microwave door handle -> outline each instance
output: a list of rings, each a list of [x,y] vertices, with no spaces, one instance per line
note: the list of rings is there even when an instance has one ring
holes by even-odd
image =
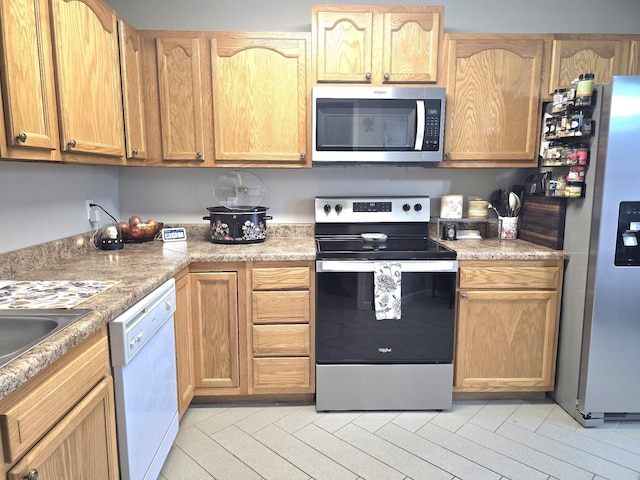
[[[425,129],[425,104],[423,100],[416,100],[416,112],[417,116],[416,121],[416,134],[415,141],[414,150],[419,151],[423,150],[423,145]]]

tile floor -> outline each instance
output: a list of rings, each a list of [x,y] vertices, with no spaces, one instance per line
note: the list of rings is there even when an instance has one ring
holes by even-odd
[[[551,399],[534,401],[455,401],[452,410],[441,412],[355,412],[317,413],[313,405],[192,406],[182,419],[178,436],[158,480],[261,480],[376,480],[465,479],[525,480],[640,479],[640,422],[606,422],[603,427],[584,429]]]

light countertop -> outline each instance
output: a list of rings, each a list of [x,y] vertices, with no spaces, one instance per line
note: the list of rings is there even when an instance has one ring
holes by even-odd
[[[136,244],[126,244],[122,250],[105,251],[88,248],[81,249],[51,263],[37,266],[28,256],[38,256],[38,250],[33,247],[1,256],[9,259],[16,270],[8,275],[10,280],[119,280],[118,284],[80,304],[79,308],[92,309],[90,314],[65,328],[0,368],[0,398],[5,396],[60,357],[69,350],[123,312],[192,262],[293,261],[315,261],[315,245],[312,225],[301,228],[282,228],[260,243],[235,245],[229,244],[214,244],[207,240],[206,225],[191,230],[187,242],[168,242],[155,241]],[[441,241],[457,251],[459,260],[474,259],[568,259],[566,252],[554,250],[520,240],[487,240],[472,240]],[[55,247],[46,245],[47,252]]]

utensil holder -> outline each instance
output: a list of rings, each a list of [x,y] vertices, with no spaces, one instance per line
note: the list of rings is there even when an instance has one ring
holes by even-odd
[[[499,239],[516,239],[518,232],[518,223],[519,217],[499,217],[500,222],[499,235]]]

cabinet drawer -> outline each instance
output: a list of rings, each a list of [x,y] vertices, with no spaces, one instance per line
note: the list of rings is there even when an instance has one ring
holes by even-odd
[[[311,387],[310,365],[309,358],[303,357],[296,358],[259,358],[253,360],[253,385],[254,389],[263,389],[267,390],[280,389],[288,389],[293,392],[301,389],[305,390]]]
[[[99,381],[110,374],[108,344],[105,329],[95,341],[87,340],[73,351],[46,369],[23,386],[14,391],[0,403],[0,429],[4,443],[5,462],[10,463],[14,462],[34,444],[96,385]]]
[[[260,291],[252,293],[252,315],[254,324],[269,323],[308,323],[310,315],[310,300],[308,291]]]
[[[310,285],[310,268],[306,267],[291,267],[269,268],[254,268],[252,271],[252,290],[278,290],[301,289],[309,289]]]
[[[519,288],[536,289],[556,289],[560,286],[562,271],[560,266],[533,266],[529,267],[523,266],[510,267],[506,266],[461,266],[459,272],[459,285],[461,289],[515,289]]]
[[[310,334],[309,325],[258,325],[253,327],[253,352],[254,356],[308,356],[310,351]]]

